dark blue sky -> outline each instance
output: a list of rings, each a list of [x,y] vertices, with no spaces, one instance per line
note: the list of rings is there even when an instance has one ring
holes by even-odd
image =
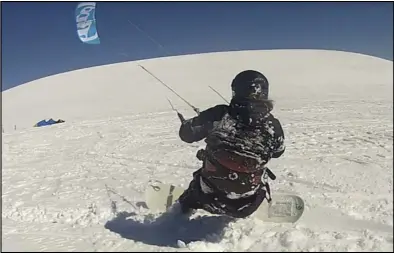
[[[74,13],[77,2],[2,2],[2,91],[35,79],[50,75],[86,67],[133,60],[164,56],[167,54],[126,21],[131,21],[139,26],[164,46],[165,50],[174,55],[220,51],[258,49],[308,48],[317,49],[331,49],[357,52],[393,60],[393,4],[388,2],[329,2],[325,3],[289,2],[167,2],[97,2],[96,15],[97,27],[101,41],[100,45],[84,45],[77,37]]]

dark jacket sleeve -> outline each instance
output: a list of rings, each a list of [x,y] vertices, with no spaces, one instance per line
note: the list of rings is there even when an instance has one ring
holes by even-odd
[[[273,117],[272,124],[273,122],[274,130],[274,135],[275,143],[272,158],[279,158],[285,151],[285,142],[284,144],[285,138],[283,129],[279,120]]]
[[[220,121],[225,114],[228,110],[228,105],[218,105],[201,112],[198,116],[187,120],[183,122],[179,130],[179,135],[182,141],[189,143],[197,142],[207,137],[207,136],[212,130],[214,126],[214,122]]]

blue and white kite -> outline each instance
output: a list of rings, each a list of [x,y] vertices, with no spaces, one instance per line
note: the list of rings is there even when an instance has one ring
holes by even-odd
[[[96,4],[95,2],[82,2],[77,5],[75,12],[76,23],[77,27],[77,31],[79,38],[83,43],[92,44],[100,44],[100,41],[96,26],[95,12]]]

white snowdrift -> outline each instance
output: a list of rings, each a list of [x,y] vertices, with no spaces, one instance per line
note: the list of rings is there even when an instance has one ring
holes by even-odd
[[[297,224],[266,224],[249,218],[229,224],[226,218],[212,217],[203,212],[198,212],[194,220],[187,222],[178,218],[169,219],[159,224],[151,221],[154,216],[143,205],[143,192],[149,180],[159,179],[165,182],[186,186],[191,178],[191,173],[201,165],[195,158],[195,152],[202,143],[190,145],[180,141],[177,135],[179,121],[167,102],[166,96],[189,117],[194,115],[190,108],[133,62],[84,69],[40,79],[6,91],[2,95],[3,124],[4,130],[2,141],[2,229],[2,251],[138,251],[393,251],[393,66],[392,62],[364,55],[333,51],[309,50],[271,50],[216,53],[154,59],[138,62],[151,71],[201,110],[224,101],[207,87],[212,86],[229,99],[231,95],[229,85],[236,72],[246,69],[257,69],[269,76],[272,99],[276,100],[275,115],[282,121],[286,135],[287,149],[283,158],[271,162],[270,167],[277,175],[277,180],[271,183],[273,191],[294,192],[304,197],[307,208],[304,215]],[[41,128],[31,127],[39,120],[50,117],[65,119],[67,123]]]

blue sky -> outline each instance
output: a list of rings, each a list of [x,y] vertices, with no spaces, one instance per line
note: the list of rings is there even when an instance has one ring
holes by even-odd
[[[101,45],[89,45],[81,43],[77,37],[74,13],[77,2],[2,2],[2,91],[7,89],[43,77],[76,69],[119,62],[165,56],[166,53],[130,24],[127,19],[139,26],[151,36],[162,44],[167,51],[172,55],[234,50],[298,48],[329,49],[357,52],[393,60],[393,4],[388,2],[328,2],[324,3],[290,2],[115,2],[97,2],[96,14],[98,31],[101,41]]]

